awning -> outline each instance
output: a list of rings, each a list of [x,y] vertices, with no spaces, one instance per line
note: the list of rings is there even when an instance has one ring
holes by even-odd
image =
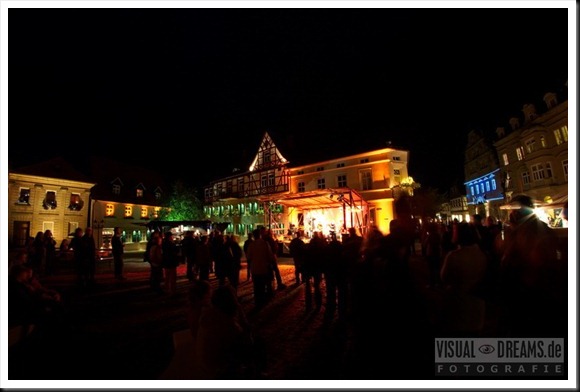
[[[334,208],[342,207],[343,205],[350,206],[366,206],[367,202],[354,189],[348,188],[334,188],[330,189],[323,189],[305,192],[263,196],[256,198],[261,202],[272,202],[289,207],[294,207],[303,209]]]

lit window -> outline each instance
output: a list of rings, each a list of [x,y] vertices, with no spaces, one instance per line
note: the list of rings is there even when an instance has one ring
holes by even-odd
[[[20,193],[18,201],[18,203],[23,204],[29,204],[30,193],[30,189],[28,188],[20,188]]]
[[[548,147],[547,146],[546,140],[544,136],[541,136],[540,138],[541,146],[544,148]]]
[[[568,135],[567,126],[563,126],[561,129],[562,133],[562,137],[565,143],[566,142],[568,141]]]
[[[522,181],[524,185],[528,185],[530,183],[530,179],[529,172],[528,173],[527,171],[522,173]]]
[[[516,150],[518,160],[520,161],[523,160],[524,156],[524,152],[523,147],[518,147]]]
[[[54,191],[47,191],[46,194],[43,204],[44,208],[47,209],[55,209],[57,206],[56,196],[56,192]]]
[[[299,182],[298,185],[298,192],[305,192],[305,182]]]
[[[127,205],[126,207],[125,205],[125,211],[124,216],[127,217],[132,217],[132,215],[133,211],[132,206]]]
[[[505,166],[509,165],[509,162],[507,153],[505,153],[502,155],[503,161]]]
[[[481,193],[483,194],[485,192],[483,183],[480,183],[479,185]]]
[[[474,192],[474,188],[472,185],[470,188],[472,196],[473,195],[476,194]]]
[[[491,180],[492,185],[492,189],[495,190],[496,190],[496,180],[494,179]]]
[[[137,189],[136,192],[136,197],[143,197],[143,189]]]
[[[490,190],[490,185],[489,181],[486,181],[485,187],[486,185],[486,191],[489,192]]]
[[[141,210],[141,217],[144,218],[148,218],[148,208],[146,207],[142,207]]]
[[[361,171],[360,175],[361,181],[361,186],[362,190],[371,190],[372,188],[372,172],[369,170],[363,170],[365,171]]]
[[[394,175],[400,175],[400,169],[394,169]]]
[[[158,218],[159,216],[159,212],[161,208],[160,207],[156,207],[154,208],[154,212],[153,214],[154,218]]]
[[[562,160],[562,164],[565,177],[566,181],[568,180],[568,161],[567,159],[563,161]]]
[[[544,168],[542,164],[531,165],[532,175],[532,177],[534,181],[538,181],[543,179],[544,177]]]
[[[319,178],[317,181],[317,185],[318,189],[325,189],[325,178]]]
[[[116,195],[120,194],[121,186],[118,184],[114,184],[112,188],[112,189],[113,194],[117,194]]]
[[[80,198],[80,194],[74,193],[72,193],[70,198],[69,209],[74,211],[78,211],[82,209],[83,205],[84,204]]]
[[[346,187],[347,185],[347,179],[346,175],[340,175],[337,177],[338,187]]]
[[[105,212],[106,216],[113,216],[114,214],[114,204],[110,203],[109,202],[106,206]]]
[[[556,144],[559,145],[563,143],[562,137],[560,129],[557,129],[553,131],[555,136]]]

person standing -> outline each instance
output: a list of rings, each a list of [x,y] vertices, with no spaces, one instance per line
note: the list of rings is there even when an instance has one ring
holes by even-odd
[[[124,263],[123,259],[124,249],[124,245],[121,239],[121,227],[114,227],[114,234],[111,241],[112,246],[112,250],[114,262],[114,271],[115,279],[120,280],[127,280],[123,275],[123,271]]]
[[[248,232],[248,237],[244,243],[243,248],[244,253],[246,257],[247,268],[247,272],[246,281],[249,281],[251,277],[251,261],[248,257],[248,249],[250,245],[253,241],[254,240],[252,232]]]
[[[158,231],[155,231],[152,236],[148,244],[148,248],[149,248],[146,252],[148,255],[147,259],[150,264],[150,286],[152,290],[161,295],[164,293],[161,287],[161,283],[163,279],[163,266],[162,268],[163,256],[162,245],[163,239]]]
[[[80,227],[75,230],[74,236],[70,243],[69,249],[72,249],[74,256],[74,262],[76,267],[78,284],[81,288],[87,285],[87,268],[83,255],[83,231]]]
[[[45,266],[44,271],[45,275],[52,275],[54,268],[54,264],[56,257],[56,242],[53,237],[52,231],[47,229],[44,233],[43,238],[44,249],[45,259]]]
[[[86,280],[89,285],[94,285],[96,282],[95,278],[96,268],[96,246],[95,241],[93,235],[93,230],[91,227],[87,227],[84,235],[82,238],[83,247],[82,245],[82,255],[86,269]]]
[[[173,235],[170,231],[165,233],[165,238],[162,243],[162,264],[165,275],[165,289],[169,296],[176,296],[177,273],[177,269],[179,262],[177,245],[175,244]]]

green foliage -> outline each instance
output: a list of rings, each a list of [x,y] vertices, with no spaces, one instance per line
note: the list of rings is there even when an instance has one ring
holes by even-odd
[[[200,220],[204,219],[203,206],[201,200],[198,198],[196,190],[186,185],[181,181],[177,181],[173,185],[171,194],[166,204],[166,208],[161,209],[158,220],[167,221],[196,220]]]

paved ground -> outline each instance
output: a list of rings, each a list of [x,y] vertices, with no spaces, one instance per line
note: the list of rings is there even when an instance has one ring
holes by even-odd
[[[148,284],[149,264],[141,262],[140,255],[127,255],[125,263],[126,281],[118,282],[113,279],[112,263],[103,260],[98,267],[98,285],[90,291],[82,292],[74,285],[74,274],[71,266],[61,266],[54,276],[44,278],[45,284],[59,290],[63,293],[69,319],[68,326],[50,336],[30,340],[28,344],[9,352],[9,379],[41,380],[158,380],[173,356],[173,333],[186,328],[185,308],[188,285],[183,265],[178,268],[178,295],[174,298],[161,297],[150,291]],[[359,348],[362,338],[354,336],[356,329],[350,323],[340,324],[335,320],[324,320],[323,311],[305,311],[303,285],[295,286],[292,259],[280,258],[280,270],[287,288],[276,292],[274,300],[265,308],[258,312],[254,311],[251,283],[246,281],[245,269],[241,273],[240,299],[257,334],[266,343],[268,366],[263,378],[271,380],[301,380],[404,379],[414,374],[418,378],[431,378],[433,340],[428,334],[422,334],[411,347],[421,350],[421,355],[416,351],[406,359],[416,358],[415,364],[403,364],[391,354],[390,359],[379,359],[379,365],[372,363],[367,350]],[[422,302],[416,314],[429,310],[428,317],[437,314],[437,293],[424,288],[426,281],[426,266],[422,258],[413,258],[412,269],[417,290]],[[428,331],[429,318],[417,321],[422,331]],[[400,344],[386,350],[401,353]],[[211,282],[215,288],[218,284],[212,273]],[[395,319],[386,322],[396,324]]]

